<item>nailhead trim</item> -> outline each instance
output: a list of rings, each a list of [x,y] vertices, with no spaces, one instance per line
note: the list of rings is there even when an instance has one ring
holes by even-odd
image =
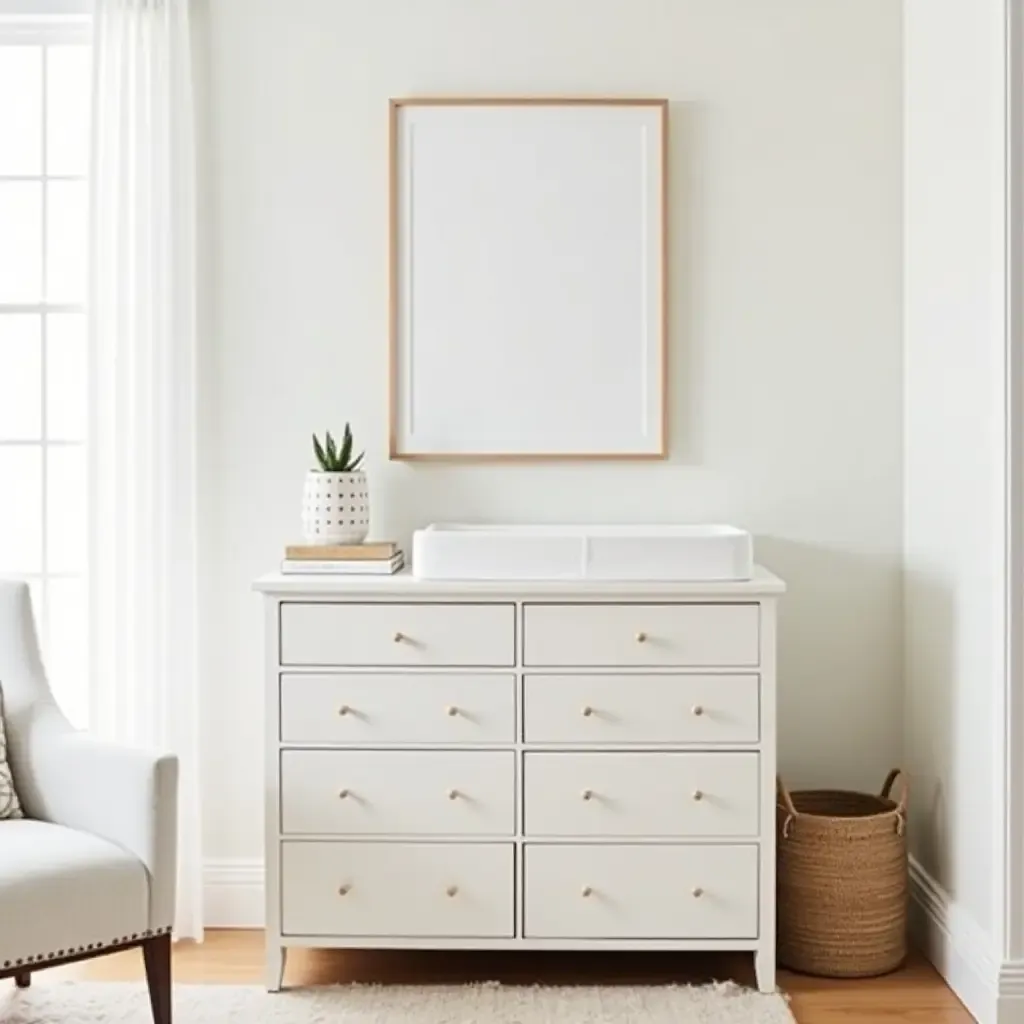
[[[8,959],[2,963],[4,968],[18,967],[47,960],[59,959],[87,952],[99,952],[105,949],[110,949],[143,939],[157,937],[171,932],[173,926],[165,926],[157,929],[148,929],[144,932],[118,937],[106,943],[98,942],[76,947],[32,955],[12,961]]]

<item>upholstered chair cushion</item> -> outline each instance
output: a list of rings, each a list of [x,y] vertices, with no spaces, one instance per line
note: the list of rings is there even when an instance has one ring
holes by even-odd
[[[145,866],[136,856],[112,842],[89,833],[46,822],[24,819],[0,824],[0,971],[120,944],[150,934],[150,882]]]
[[[3,698],[2,687],[0,687],[0,820],[18,818],[23,816],[22,808],[15,790],[13,776],[7,756],[7,742],[3,711]]]

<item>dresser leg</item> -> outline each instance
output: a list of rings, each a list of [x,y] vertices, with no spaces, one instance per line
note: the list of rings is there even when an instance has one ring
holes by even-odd
[[[268,992],[278,992],[282,989],[287,953],[287,948],[273,942],[268,939],[266,947],[266,987]]]
[[[776,990],[776,962],[774,949],[759,949],[755,955],[755,970],[758,990],[764,994],[774,994]]]

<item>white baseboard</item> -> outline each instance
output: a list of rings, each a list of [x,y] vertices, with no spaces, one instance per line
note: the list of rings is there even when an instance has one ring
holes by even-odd
[[[910,858],[911,926],[915,940],[943,978],[980,1024],[1024,1024],[1024,962],[1000,962],[992,953],[994,945],[990,937],[974,918],[952,899],[949,895],[915,859]]]
[[[1024,1020],[1024,961],[1006,961],[1000,967],[998,977],[998,1024],[1022,1024]]]
[[[917,942],[928,958],[971,1013],[983,1024],[997,1024],[998,967],[988,954],[990,947],[988,936],[972,917],[966,913],[916,860],[910,857],[911,929]]]
[[[232,860],[219,859],[206,861],[203,873],[204,913],[206,927],[215,928],[263,928],[265,915],[264,900],[264,871],[262,859]]]

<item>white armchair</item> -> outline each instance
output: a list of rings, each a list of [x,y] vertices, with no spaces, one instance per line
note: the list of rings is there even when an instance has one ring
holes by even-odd
[[[34,970],[140,945],[143,951],[155,1024],[171,1024],[170,934],[175,907],[177,758],[113,745],[71,727],[50,692],[38,646],[28,587],[24,583],[0,581],[0,681],[10,763],[26,818],[0,821],[0,979],[13,976],[20,987],[26,987]]]

